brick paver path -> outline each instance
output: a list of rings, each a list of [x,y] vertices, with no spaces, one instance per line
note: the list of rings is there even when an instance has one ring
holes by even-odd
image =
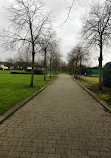
[[[0,158],[4,157],[13,158],[19,157],[22,158],[100,158],[111,158],[111,114],[105,111],[103,107],[86,92],[76,83],[72,80],[70,76],[66,75],[60,75],[58,79],[54,83],[48,87],[37,96],[24,106],[0,126]]]

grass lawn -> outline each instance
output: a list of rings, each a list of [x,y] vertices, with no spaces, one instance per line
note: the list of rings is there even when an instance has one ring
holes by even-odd
[[[97,86],[99,83],[99,78],[97,77],[90,77],[82,76],[80,77],[84,80],[78,80],[79,82],[87,88],[92,91],[101,99],[105,101],[110,105],[111,105],[111,88],[103,86],[103,90],[101,91],[100,92]],[[94,83],[95,86],[93,86]],[[90,83],[92,84],[89,84]]]
[[[30,84],[31,75],[15,74],[6,74],[6,72],[3,73],[5,74],[1,73],[0,74],[0,115],[1,115],[12,107],[14,106],[21,101],[32,94],[38,90],[42,87],[49,83],[51,81],[57,77],[55,77],[51,78],[51,80],[49,76],[47,76],[47,81],[43,81],[43,75],[35,75],[34,78],[34,86],[39,86],[35,88],[32,88],[28,87]]]
[[[10,74],[10,70],[0,70],[0,74]]]

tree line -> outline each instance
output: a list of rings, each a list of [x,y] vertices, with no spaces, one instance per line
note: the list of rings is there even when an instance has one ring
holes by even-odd
[[[81,74],[81,63],[83,59],[86,60],[88,56],[88,51],[83,49],[85,48],[89,49],[91,47],[98,47],[100,51],[98,59],[99,65],[98,63],[99,73],[99,89],[102,90],[102,70],[103,64],[102,64],[104,51],[104,47],[110,45],[111,37],[111,0],[107,0],[102,3],[98,2],[93,4],[90,9],[89,13],[86,14],[84,19],[83,20],[83,25],[81,33],[82,45],[84,46],[80,47],[82,51],[80,51],[76,45],[74,49],[72,49],[68,56],[68,63],[70,67],[70,64],[72,68],[74,73],[74,76],[77,76],[77,67],[79,70],[79,74]],[[82,58],[81,56],[82,53]]]

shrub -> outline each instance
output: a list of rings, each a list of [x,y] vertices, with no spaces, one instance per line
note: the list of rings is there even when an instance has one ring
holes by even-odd
[[[20,72],[14,71],[9,73],[14,74],[29,74],[31,73],[25,72]]]
[[[42,75],[43,73],[43,71],[41,70],[34,70],[34,74],[37,74]]]
[[[31,74],[31,70],[28,70],[24,72],[16,71],[9,72],[12,74]],[[41,70],[34,70],[34,74],[42,75],[43,73],[43,71]]]
[[[34,74],[37,74],[42,75],[43,74],[43,70],[34,70]],[[25,70],[29,73],[31,73],[31,70]]]
[[[111,62],[110,62],[106,64],[104,68],[103,75],[103,85],[106,86],[111,87]]]

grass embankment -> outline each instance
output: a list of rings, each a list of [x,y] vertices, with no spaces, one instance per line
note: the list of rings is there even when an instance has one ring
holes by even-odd
[[[87,88],[92,91],[101,99],[105,101],[110,105],[111,105],[111,88],[103,86],[103,90],[101,91],[100,92],[98,87],[99,83],[99,77],[92,77],[94,76],[91,77],[81,76],[81,79],[79,80],[78,81]]]
[[[0,115],[1,115],[12,107],[14,106],[21,101],[35,92],[50,82],[57,77],[52,77],[51,80],[49,76],[47,76],[47,81],[44,81],[43,78],[45,76],[41,75],[35,75],[34,78],[34,84],[35,88],[31,88],[29,87],[30,83],[31,75],[15,74],[8,74],[7,75],[8,71],[2,71],[5,73],[0,73]]]

